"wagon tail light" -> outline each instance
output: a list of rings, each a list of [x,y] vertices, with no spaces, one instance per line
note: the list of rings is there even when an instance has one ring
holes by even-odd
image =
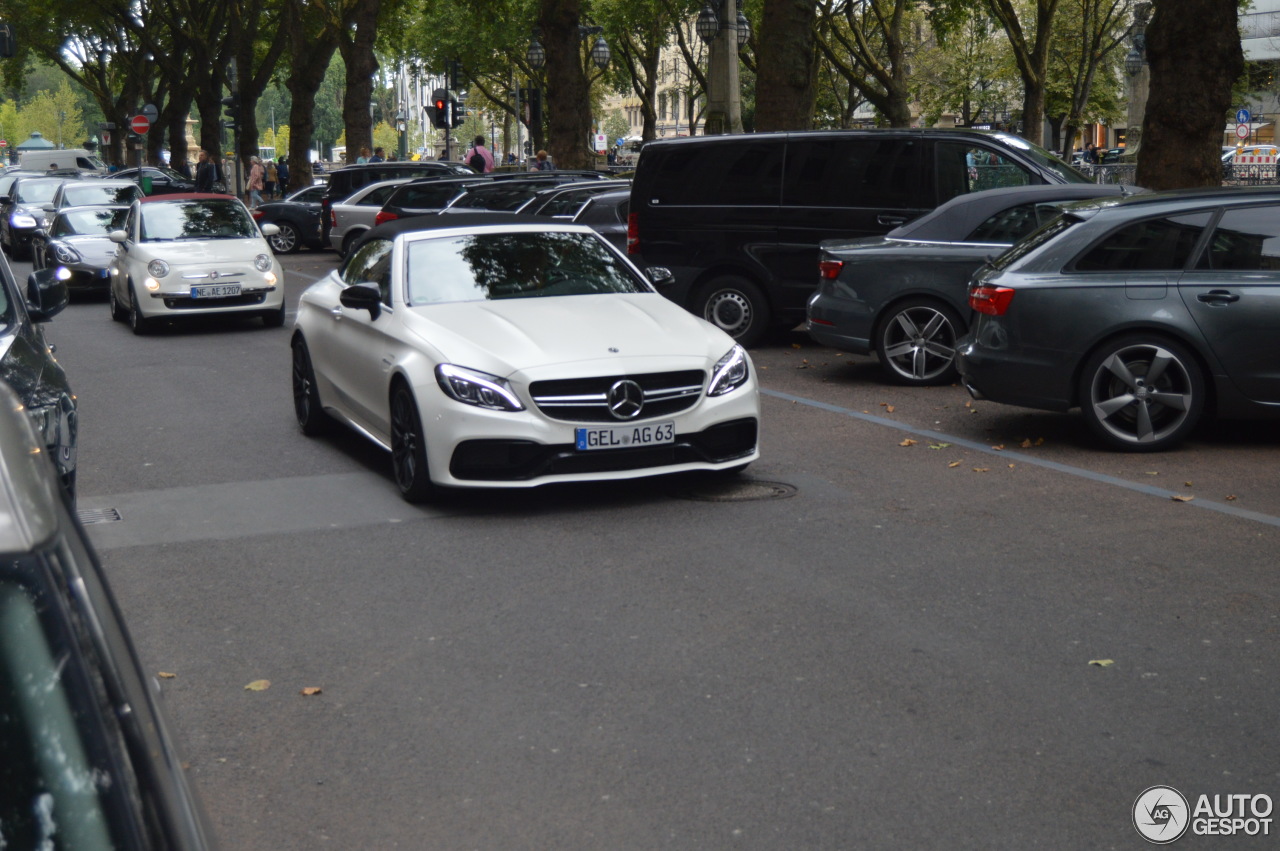
[[[820,277],[824,280],[835,280],[839,275],[845,262],[837,260],[823,260],[819,262]]]
[[[628,214],[627,229],[627,254],[639,254],[639,238],[638,215],[634,211]]]
[[[328,213],[328,217],[331,228],[337,228],[336,216],[336,212],[330,209]]]
[[[1005,314],[1015,294],[1015,290],[1011,288],[980,284],[970,286],[969,295],[969,306],[977,312],[994,316],[1001,316]]]
[[[383,224],[387,222],[395,220],[399,218],[397,214],[385,211],[379,211],[375,218],[375,226]]]

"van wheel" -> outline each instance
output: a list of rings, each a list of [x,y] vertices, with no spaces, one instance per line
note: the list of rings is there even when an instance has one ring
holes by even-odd
[[[762,341],[769,327],[770,311],[768,303],[758,286],[743,277],[730,275],[717,278],[699,288],[693,301],[694,312],[727,333],[743,346],[750,347]]]

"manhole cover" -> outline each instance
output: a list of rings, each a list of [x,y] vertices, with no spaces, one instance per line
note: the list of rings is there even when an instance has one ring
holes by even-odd
[[[700,483],[676,493],[679,498],[703,501],[748,501],[789,498],[797,493],[797,487],[783,483],[746,479],[730,479]]]
[[[113,508],[105,509],[83,509],[78,511],[78,518],[83,525],[90,525],[120,521],[121,517],[117,510]]]

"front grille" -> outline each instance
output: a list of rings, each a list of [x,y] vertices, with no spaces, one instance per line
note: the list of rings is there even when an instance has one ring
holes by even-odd
[[[165,297],[163,300],[166,307],[174,310],[193,309],[225,308],[251,306],[263,303],[267,294],[261,292],[221,298],[207,298],[193,299],[189,297]]]
[[[450,461],[450,471],[457,479],[489,481],[522,481],[550,475],[570,475],[597,472],[611,472],[669,466],[686,463],[721,463],[750,455],[757,445],[758,422],[753,418],[722,423],[698,433],[677,435],[675,443],[655,446],[609,450],[578,451],[572,444],[544,445],[522,440],[472,440],[459,443]]]
[[[636,382],[644,392],[644,405],[636,419],[640,420],[671,415],[692,407],[701,396],[706,377],[701,369],[674,372],[538,381],[531,384],[530,391],[540,411],[552,419],[579,422],[617,422],[610,412],[607,397],[608,391],[617,381],[626,379]]]

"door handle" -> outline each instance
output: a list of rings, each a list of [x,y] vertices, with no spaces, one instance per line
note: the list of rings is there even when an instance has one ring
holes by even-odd
[[[1197,295],[1197,300],[1201,302],[1213,305],[1223,305],[1236,302],[1240,299],[1240,295],[1224,290],[1212,290]]]
[[[341,305],[338,305],[331,308],[330,313],[334,320],[341,320],[344,316],[344,311]]]
[[[907,220],[905,216],[888,215],[882,214],[877,216],[877,222],[882,225],[889,225],[898,226],[904,224]]]

